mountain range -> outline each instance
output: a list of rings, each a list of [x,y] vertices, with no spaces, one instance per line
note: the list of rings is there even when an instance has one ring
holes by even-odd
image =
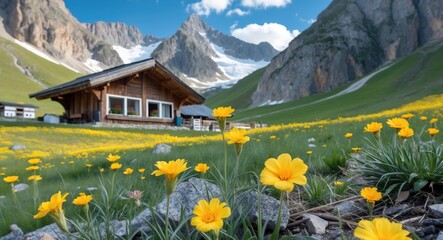
[[[106,68],[147,58],[154,57],[190,85],[198,90],[229,83],[234,83],[258,68],[265,66],[278,52],[269,43],[250,44],[222,33],[212,28],[196,15],[191,15],[188,20],[184,22],[174,35],[166,39],[162,39],[149,35],[143,35],[138,28],[122,23],[112,23],[100,22],[84,24],[79,22],[69,11],[62,0],[37,1],[33,0],[0,0],[0,15],[3,21],[1,36],[28,43],[55,59],[83,74],[102,70]]]

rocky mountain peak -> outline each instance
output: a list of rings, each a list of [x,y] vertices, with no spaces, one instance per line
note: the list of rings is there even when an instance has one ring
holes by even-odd
[[[210,29],[213,29],[207,25],[199,16],[195,14],[191,14],[187,20],[181,25],[180,29],[187,32],[205,32]]]
[[[30,43],[36,47],[68,65],[82,66],[85,61],[91,57],[93,50],[101,40],[92,34],[69,12],[63,0],[49,0],[45,1],[25,0],[0,0],[0,7],[4,13],[4,23],[6,31],[14,38],[21,41]],[[121,58],[111,61],[115,64],[122,64]],[[108,43],[101,43],[102,47],[110,48],[105,46]],[[85,68],[80,70],[86,72],[91,70]],[[101,54],[95,54],[96,57]]]
[[[407,55],[428,42],[443,37],[443,2],[432,0],[375,0],[371,1],[361,0],[334,0],[318,17],[316,22],[292,41],[286,49],[275,57],[268,66],[253,96],[253,107],[276,101],[289,101],[314,94],[328,91],[350,81],[360,77],[374,70],[385,63]]]
[[[128,48],[141,44],[143,41],[144,37],[140,30],[136,26],[131,26],[121,22],[104,22],[100,21],[95,23],[87,23],[83,25],[96,36],[103,41],[108,43],[112,45],[118,45],[123,47]]]

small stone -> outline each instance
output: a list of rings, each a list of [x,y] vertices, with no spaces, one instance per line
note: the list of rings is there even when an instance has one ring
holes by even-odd
[[[11,146],[8,148],[11,150],[17,151],[18,150],[26,150],[26,147],[23,145],[19,144],[15,144]]]
[[[436,239],[437,240],[443,240],[443,231],[440,231]]]
[[[432,215],[437,218],[443,218],[443,204],[433,204],[428,207]]]
[[[356,205],[355,202],[351,201],[346,201],[339,204],[334,207],[336,209],[334,209],[335,211],[340,213],[340,215],[342,215],[353,212],[360,210],[361,208]]]
[[[408,205],[406,204],[402,204],[395,206],[385,209],[384,214],[384,215],[391,216],[396,214],[408,208]]]
[[[13,190],[16,192],[20,192],[25,190],[29,187],[28,185],[24,183],[19,183],[21,184],[14,185]]]
[[[160,144],[155,146],[152,153],[157,155],[164,154],[169,154],[171,151],[172,147],[170,145],[164,144]]]
[[[86,190],[90,192],[98,190],[97,189],[97,187],[87,187]]]
[[[0,237],[0,240],[15,240],[24,239],[23,231],[15,224],[11,224],[13,225],[10,225],[10,233],[4,236]]]
[[[55,240],[52,236],[46,233],[43,233],[43,234],[40,239],[41,240]]]
[[[443,224],[443,218],[435,219],[429,218],[431,219],[424,219],[422,223],[423,226],[435,225],[436,226],[442,226]]]
[[[258,208],[258,192],[255,190],[251,190],[246,192],[240,193],[235,200],[235,207],[236,205],[241,215],[249,219],[251,223],[257,225],[257,221],[259,217]],[[270,229],[274,229],[277,223],[278,217],[278,211],[275,210],[280,208],[280,201],[270,196],[264,194],[260,194],[261,215],[261,219],[262,223],[267,223],[266,228]],[[285,229],[288,223],[290,213],[286,205],[282,205],[282,211],[280,228]]]
[[[423,229],[422,230],[425,235],[435,234],[434,233],[436,232],[436,229],[434,225],[429,225],[431,226],[428,226]]]
[[[326,233],[326,229],[328,225],[328,222],[319,217],[312,214],[302,214],[303,218],[307,218],[309,219],[307,223],[308,231],[311,234],[324,234]]]

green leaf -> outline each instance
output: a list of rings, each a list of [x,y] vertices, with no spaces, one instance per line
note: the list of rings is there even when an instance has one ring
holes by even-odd
[[[384,193],[384,195],[388,195],[394,188],[398,186],[398,184],[392,184],[392,185],[388,187]]]
[[[416,181],[414,184],[414,190],[417,191],[421,190],[422,188],[428,184],[428,181],[426,180],[418,180],[420,181]]]
[[[409,178],[408,182],[411,183],[414,178],[419,176],[418,175],[417,173],[411,173],[409,177]]]

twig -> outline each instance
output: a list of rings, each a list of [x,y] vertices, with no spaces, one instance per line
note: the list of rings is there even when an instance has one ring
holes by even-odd
[[[349,225],[356,226],[357,226],[357,223],[352,221],[346,220],[343,219],[336,216],[330,214],[318,213],[313,213],[313,215],[315,215],[321,218],[326,220],[330,220],[339,222],[340,221]]]
[[[296,226],[306,222],[310,219],[306,218],[303,218],[303,219],[291,222],[292,223],[288,223],[287,228]]]
[[[406,219],[400,222],[402,224],[413,222],[414,222],[419,220],[423,217],[425,216],[417,216],[419,217],[415,217],[407,219]]]
[[[334,202],[319,206],[305,210],[295,213],[289,216],[292,217],[297,217],[303,214],[304,213],[315,211],[324,210],[330,208],[330,207],[339,203],[347,201],[357,199],[362,197],[358,195],[357,195],[344,199]],[[291,208],[288,210],[292,211],[297,209],[296,208]]]

